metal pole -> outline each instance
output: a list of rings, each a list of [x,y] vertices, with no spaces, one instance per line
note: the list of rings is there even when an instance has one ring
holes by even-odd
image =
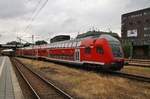
[[[34,35],[32,35],[32,53],[34,53],[33,49],[34,47]]]

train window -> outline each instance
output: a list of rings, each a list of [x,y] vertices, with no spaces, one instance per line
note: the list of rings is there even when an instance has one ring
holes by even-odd
[[[58,42],[56,47],[59,48],[59,45]]]
[[[104,54],[104,50],[103,50],[102,46],[98,46],[97,48],[96,46],[96,52],[99,54]]]
[[[63,43],[61,43],[61,48],[63,48]]]
[[[59,48],[61,48],[61,42],[59,45]]]
[[[61,43],[59,43],[59,48],[61,48]]]
[[[56,48],[56,44],[54,44],[54,48]]]
[[[70,47],[70,43],[69,41],[67,46]]]
[[[67,43],[67,47],[71,47],[69,46],[70,44],[68,41]]]
[[[59,43],[57,43],[57,48],[59,48]]]
[[[73,42],[72,47],[76,47],[76,42]]]
[[[92,53],[91,52],[91,48],[90,47],[86,47],[85,49],[85,53],[88,54]]]
[[[69,47],[72,47],[72,42],[70,42],[69,45]]]
[[[64,48],[66,48],[66,43],[64,43]]]
[[[62,42],[62,48],[66,47],[65,46],[64,42],[63,44]]]
[[[59,44],[57,42],[57,48],[59,48]]]
[[[79,47],[81,43],[80,41],[78,42],[77,43],[77,47]]]
[[[66,49],[68,46],[68,42],[66,42],[65,45]]]
[[[51,49],[52,47],[51,43],[50,45],[49,45]]]
[[[60,44],[58,42],[57,47],[58,49]]]
[[[55,43],[54,47],[57,48],[57,43]]]

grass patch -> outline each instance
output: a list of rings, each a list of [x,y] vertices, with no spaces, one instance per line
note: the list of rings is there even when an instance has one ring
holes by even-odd
[[[138,67],[132,66],[125,66],[123,70],[122,68],[122,71],[126,72],[140,75],[150,77],[150,68],[140,67],[136,66]]]

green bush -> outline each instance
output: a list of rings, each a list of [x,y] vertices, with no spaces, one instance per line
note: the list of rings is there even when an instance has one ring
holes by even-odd
[[[130,53],[131,47],[130,45],[124,45],[123,48],[124,56],[125,58],[129,58],[130,57]]]

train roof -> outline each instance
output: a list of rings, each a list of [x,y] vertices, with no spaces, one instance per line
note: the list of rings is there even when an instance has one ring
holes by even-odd
[[[32,46],[34,45],[28,47],[20,48],[21,49],[34,49],[45,48],[49,48],[53,47],[51,48],[61,47],[59,48],[64,47],[79,47],[81,44],[81,40],[92,38],[90,39],[94,39],[93,38],[92,36],[87,36],[89,37],[83,38],[75,39],[63,41],[56,42],[48,44],[40,45],[36,45]],[[95,39],[100,38],[104,38],[108,40],[110,42],[119,42],[119,40],[112,36],[107,34],[102,34],[98,37],[94,37],[94,38]]]
[[[112,36],[118,39],[120,38],[117,33],[110,32],[96,31],[88,31],[88,32],[81,34],[80,34],[75,38],[77,39],[86,38],[90,37],[97,38],[101,36],[103,34],[107,34]]]

